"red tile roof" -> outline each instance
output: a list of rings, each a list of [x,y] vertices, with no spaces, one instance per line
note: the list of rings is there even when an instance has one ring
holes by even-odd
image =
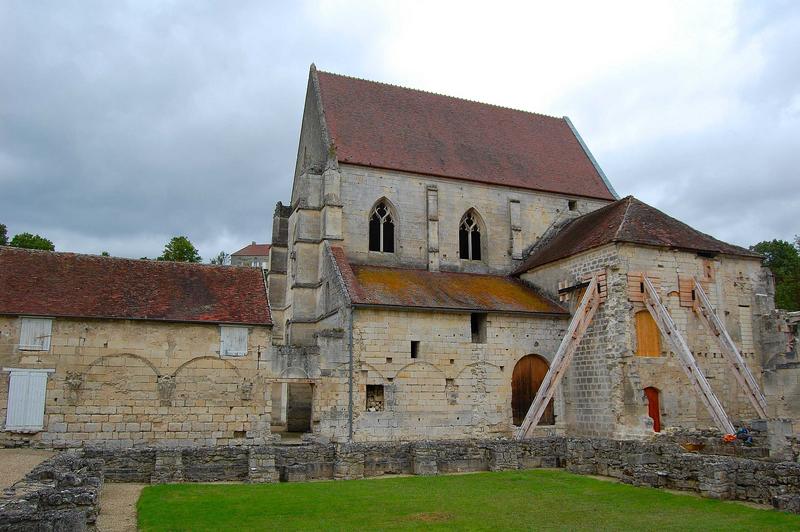
[[[357,305],[367,305],[449,310],[552,314],[568,316],[568,312],[556,303],[550,300],[531,286],[515,278],[502,276],[448,272],[440,272],[349,264],[341,247],[332,248],[336,263],[342,275],[350,300]]]
[[[247,246],[231,254],[237,256],[268,256],[271,245],[269,244],[254,244],[247,245]]]
[[[537,247],[514,273],[519,274],[542,265],[559,260],[602,245],[615,242],[622,242],[717,254],[723,254],[750,257],[760,257],[760,255],[744,248],[723,242],[699,231],[651,206],[631,196],[629,196],[568,222],[561,230]]]
[[[272,324],[262,270],[246,267],[219,266],[173,262],[149,261],[20,249],[0,245],[0,314],[66,317],[135,319],[263,325]]]
[[[566,120],[442,95],[317,71],[324,116],[339,162],[530,189],[611,200],[615,199]]]

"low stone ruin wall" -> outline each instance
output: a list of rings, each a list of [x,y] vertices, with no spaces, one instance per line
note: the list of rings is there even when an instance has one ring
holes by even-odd
[[[103,460],[91,459],[71,453],[62,453],[42,463],[14,485],[5,490],[0,500],[0,531],[74,531],[93,530],[99,509],[99,495],[104,481],[103,472]]]
[[[751,502],[771,505],[778,509],[800,513],[800,463],[763,460],[686,452],[679,446],[672,443],[567,438],[565,460],[567,470],[575,473],[608,476],[629,484],[698,492],[707,497]]]
[[[669,439],[650,442],[581,438],[567,438],[555,436],[520,442],[505,440],[468,440],[338,444],[308,443],[301,445],[167,449],[146,448],[123,451],[117,450],[87,449],[83,451],[84,457],[103,460],[106,479],[119,482],[194,482],[227,481],[265,482],[363,478],[391,474],[433,475],[443,473],[529,469],[543,467],[564,467],[571,472],[608,476],[633,485],[659,487],[696,492],[708,497],[739,500],[771,505],[782,510],[800,512],[800,463],[685,451],[678,443]]]
[[[242,447],[107,449],[83,449],[83,457],[103,460],[106,480],[114,482],[191,482],[236,481],[264,482],[362,478],[391,474],[412,474],[429,475],[443,473],[557,467],[561,465],[565,447],[563,438],[553,437],[520,442],[497,440],[459,440],[427,442],[326,444],[281,445]]]
[[[43,463],[8,491],[0,503],[0,530],[84,530],[93,526],[98,510],[98,498],[103,481],[144,483],[233,481],[248,482],[301,481],[323,479],[353,479],[392,474],[434,475],[444,473],[530,469],[544,467],[562,467],[574,473],[608,476],[629,484],[692,491],[713,498],[739,500],[771,505],[778,509],[800,513],[800,463],[685,451],[678,442],[665,438],[648,442],[552,436],[519,442],[507,440],[467,440],[338,444],[309,442],[299,445],[271,445],[247,447],[208,447],[115,449],[89,448],[60,455]]]

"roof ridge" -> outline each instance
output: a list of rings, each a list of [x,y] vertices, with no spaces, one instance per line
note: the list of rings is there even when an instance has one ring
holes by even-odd
[[[621,200],[626,202],[625,210],[621,221],[613,235],[611,239],[613,242],[617,241],[619,235],[627,220],[630,207],[634,198],[631,194]]]
[[[187,265],[193,267],[199,266],[213,268],[237,268],[240,266],[210,264],[200,262],[196,263],[184,261],[171,261],[146,258],[137,258],[110,256],[95,254],[66,251],[44,250],[38,249],[20,248],[12,246],[0,246],[0,252],[7,250],[12,250],[22,252],[41,254],[52,254],[64,256],[71,256],[81,258],[90,258],[95,259],[136,262],[152,264],[171,265]]]
[[[350,75],[340,74],[317,69],[315,72],[364,82],[396,88],[414,92],[418,92],[432,95],[496,108],[518,112],[565,122],[565,116],[559,117],[538,112],[525,110],[481,101],[477,100],[430,91],[422,89],[418,89],[381,81],[377,81]]]

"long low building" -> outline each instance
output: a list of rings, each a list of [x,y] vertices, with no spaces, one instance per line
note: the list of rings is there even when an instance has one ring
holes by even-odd
[[[260,269],[125,259],[2,247],[0,253],[0,361],[5,377],[0,380],[0,416],[5,421],[0,443],[27,441],[54,446],[76,445],[93,441],[114,442],[125,447],[144,441],[178,440],[211,443],[264,439],[270,428],[269,402],[265,398],[265,374],[259,367],[271,347],[271,320],[263,275]]]

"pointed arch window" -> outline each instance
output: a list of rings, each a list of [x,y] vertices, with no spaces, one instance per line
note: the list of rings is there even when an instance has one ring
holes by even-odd
[[[461,221],[459,231],[459,254],[461,259],[472,260],[481,260],[481,237],[480,228],[476,216],[471,210],[464,215]]]
[[[395,246],[394,243],[394,220],[390,209],[385,201],[379,201],[374,208],[370,216],[369,225],[369,250],[387,253],[394,253]]]

